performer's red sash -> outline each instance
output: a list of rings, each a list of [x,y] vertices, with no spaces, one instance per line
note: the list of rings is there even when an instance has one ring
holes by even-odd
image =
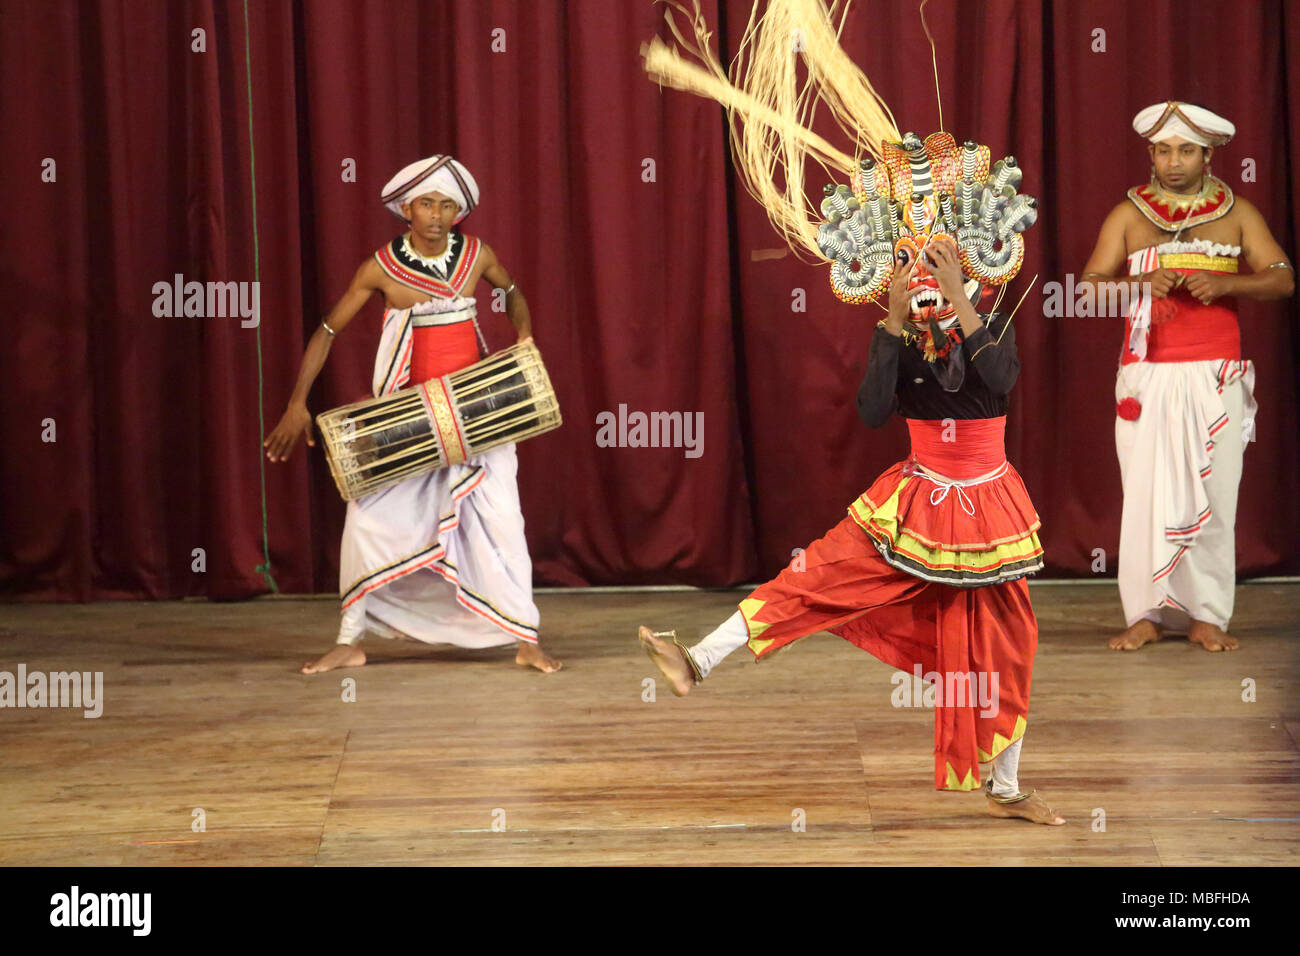
[[[1170,297],[1177,307],[1175,315],[1165,322],[1156,324],[1152,331],[1148,361],[1164,362],[1206,360],[1220,360],[1239,361],[1241,357],[1240,336],[1235,299],[1221,299],[1204,304],[1181,292]]]
[[[441,326],[415,327],[413,333],[410,381],[416,383],[443,376],[478,362],[481,358],[473,321],[467,319],[463,322]]]
[[[1240,361],[1241,351],[1236,299],[1226,296],[1205,305],[1180,286],[1165,298],[1153,300],[1150,328],[1148,334],[1146,362],[1177,362],[1211,360]],[[1197,253],[1160,254],[1159,264],[1187,277],[1199,272],[1227,275],[1236,274],[1235,258],[1228,256],[1210,256]],[[1140,360],[1125,344],[1120,364],[1127,365]],[[1125,343],[1131,340],[1126,328]],[[1204,268],[1204,265],[1215,265],[1221,268]]]
[[[950,478],[965,480],[987,474],[1006,462],[1004,439],[1006,418],[1002,416],[990,419],[956,420],[923,420],[907,419],[913,457],[923,466]]]

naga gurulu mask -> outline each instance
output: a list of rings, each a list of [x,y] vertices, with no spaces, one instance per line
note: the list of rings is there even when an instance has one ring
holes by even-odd
[[[824,219],[817,231],[817,246],[831,263],[831,283],[836,297],[853,304],[878,301],[888,290],[895,272],[919,258],[910,280],[910,319],[919,324],[953,315],[954,305],[945,299],[922,253],[937,240],[950,239],[958,248],[966,296],[977,303],[985,287],[1003,286],[1018,274],[1024,260],[1023,232],[1037,221],[1037,200],[1017,193],[1023,175],[1011,155],[990,165],[990,148],[968,141],[959,147],[947,132],[932,133],[923,142],[911,131],[898,143],[881,143],[882,161],[865,157],[847,185],[827,185],[820,210]]]

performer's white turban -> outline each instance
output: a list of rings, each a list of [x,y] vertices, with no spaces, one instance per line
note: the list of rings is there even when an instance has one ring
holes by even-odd
[[[381,192],[381,200],[397,217],[407,220],[401,209],[403,204],[417,197],[436,191],[458,202],[459,210],[454,222],[459,223],[475,208],[479,200],[479,190],[476,182],[466,167],[449,155],[438,154],[406,166],[387,183]]]
[[[1204,146],[1218,147],[1228,143],[1235,133],[1235,125],[1207,109],[1178,101],[1167,101],[1150,106],[1140,111],[1133,119],[1133,127],[1138,134],[1154,143],[1177,137]]]

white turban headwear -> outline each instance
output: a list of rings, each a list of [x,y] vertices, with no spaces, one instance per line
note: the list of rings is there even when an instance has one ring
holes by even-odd
[[[1230,141],[1235,134],[1235,125],[1207,109],[1178,101],[1167,101],[1150,106],[1140,111],[1133,119],[1133,128],[1138,134],[1154,143],[1177,137],[1205,147],[1219,147]]]
[[[399,218],[406,220],[401,208],[403,204],[417,197],[434,192],[441,193],[457,202],[459,210],[454,222],[459,223],[478,205],[479,191],[476,181],[464,165],[449,155],[438,154],[403,167],[384,187],[381,194],[381,201]]]

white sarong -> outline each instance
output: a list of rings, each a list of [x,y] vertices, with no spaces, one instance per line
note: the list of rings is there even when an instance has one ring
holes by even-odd
[[[1121,366],[1116,383],[1116,402],[1135,396],[1142,406],[1135,422],[1116,417],[1116,444],[1123,484],[1123,505],[1118,574],[1121,598],[1128,627],[1146,617],[1177,633],[1186,633],[1190,618],[1226,629],[1233,610],[1235,579],[1235,512],[1245,444],[1254,439],[1254,365],[1245,361],[1208,360],[1180,362],[1137,362]]]
[[[357,644],[368,631],[387,637],[409,637],[425,642],[476,648],[506,645],[521,640],[536,644],[539,613],[532,597],[532,575],[516,481],[517,462],[514,444],[494,448],[465,462],[412,478],[348,503],[340,557],[341,620],[338,643]],[[429,302],[408,310],[391,310],[386,314],[375,366],[373,389],[376,395],[390,393],[408,384],[410,364],[411,315],[466,309],[474,300],[459,298]]]

